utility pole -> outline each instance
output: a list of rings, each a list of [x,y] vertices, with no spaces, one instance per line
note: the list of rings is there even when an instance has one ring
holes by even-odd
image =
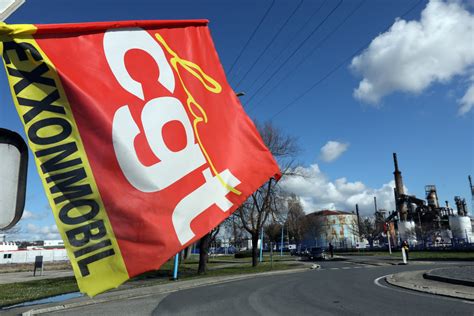
[[[283,255],[284,239],[284,223],[282,223],[281,238],[280,253],[281,258]]]
[[[474,187],[473,185],[471,176],[469,174],[468,178],[471,192],[471,210],[474,214]],[[467,212],[466,213],[467,215]]]
[[[391,245],[391,241],[390,238],[391,240],[390,229],[390,225],[389,223],[385,223],[387,224],[387,236],[389,251],[390,256],[392,253]]]
[[[361,240],[360,238],[361,234],[360,223],[360,218],[358,204],[356,204],[356,209],[357,223],[358,231],[359,241]]]

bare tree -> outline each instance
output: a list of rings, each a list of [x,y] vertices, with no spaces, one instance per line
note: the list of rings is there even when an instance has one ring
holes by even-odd
[[[240,206],[236,212],[241,220],[242,227],[251,235],[252,243],[252,265],[256,266],[258,263],[257,259],[258,255],[258,241],[260,232],[270,215],[274,216],[277,211],[277,187],[274,179],[271,179],[254,192],[244,204]],[[278,162],[283,175],[287,175],[291,171],[298,148],[296,144],[296,140],[292,137],[285,135],[277,128],[269,122],[262,125],[256,124],[262,138],[268,148]],[[217,233],[212,238],[212,232],[202,238],[200,244],[200,256],[198,273],[204,273],[206,269],[206,265],[209,247],[211,243],[211,239],[216,237]],[[238,229],[234,224],[234,232]]]
[[[360,236],[366,238],[369,243],[369,244],[372,249],[374,240],[378,238],[381,234],[383,231],[383,229],[381,230],[377,227],[375,218],[366,217],[361,221],[360,226]]]
[[[318,214],[312,213],[307,215],[306,214],[305,219],[302,228],[303,235],[305,239],[313,241],[313,239],[316,244],[316,240],[322,237],[322,233],[325,231],[325,227],[326,223],[324,221],[325,217],[317,215]]]
[[[274,197],[274,180],[272,179],[251,195],[247,201],[239,207],[238,212],[243,228],[251,235],[252,245],[252,266],[257,266],[258,262],[258,241],[261,230],[263,226],[269,217],[273,209],[271,206],[271,198]]]
[[[238,249],[242,248],[245,237],[246,239],[246,234],[241,224],[238,213],[236,211],[223,222],[223,226],[224,226],[227,233],[231,235],[230,240],[232,241],[232,245],[236,248]]]
[[[297,244],[301,243],[303,238],[305,218],[305,214],[303,208],[299,199],[295,194],[291,194],[287,201],[288,207],[288,211],[286,223],[288,231],[289,236],[292,241]]]
[[[209,250],[210,246],[215,239],[218,234],[220,230],[220,225],[215,228],[205,235],[200,239],[199,248],[200,254],[199,252],[199,257],[198,274],[204,274],[207,270],[207,265],[209,257]]]
[[[259,124],[257,121],[256,126],[265,144],[277,161],[283,176],[293,175],[294,173],[295,159],[299,151],[296,138],[295,138],[284,133],[270,122]]]
[[[282,225],[276,221],[273,221],[267,225],[264,229],[265,234],[270,242],[271,242],[275,243],[279,241],[281,237],[281,229]]]
[[[270,179],[253,193],[246,202],[238,208],[237,213],[241,219],[242,227],[251,235],[252,243],[252,266],[258,265],[258,240],[262,228],[271,215],[273,218],[278,211],[277,206],[278,193],[279,189],[276,184],[274,179]],[[277,161],[282,172],[282,176],[286,176],[292,172],[294,162],[298,149],[295,139],[285,134],[269,122],[262,125],[256,124],[264,142]]]

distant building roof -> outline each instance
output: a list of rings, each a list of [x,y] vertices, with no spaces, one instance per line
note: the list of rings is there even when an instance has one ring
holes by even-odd
[[[311,214],[318,216],[322,216],[337,215],[355,215],[352,213],[343,211],[335,210],[323,210],[311,213]]]

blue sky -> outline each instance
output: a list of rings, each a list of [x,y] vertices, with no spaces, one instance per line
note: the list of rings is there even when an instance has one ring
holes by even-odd
[[[440,201],[448,200],[452,205],[454,194],[471,199],[466,175],[473,174],[474,96],[474,1],[365,0],[328,1],[316,0],[275,0],[243,1],[88,1],[28,1],[7,19],[7,23],[51,23],[151,19],[178,19],[203,18],[211,20],[209,26],[222,63],[235,90],[247,93],[240,99],[251,117],[259,121],[271,120],[284,132],[297,138],[301,149],[298,159],[300,169],[309,176],[304,179],[292,179],[282,182],[283,187],[300,195],[307,212],[325,208],[352,210],[355,203],[360,203],[364,214],[372,213],[373,196],[377,196],[380,206],[392,209],[391,181],[393,177],[392,153],[397,151],[406,186],[410,193],[423,198],[425,184],[437,184]],[[21,222],[24,238],[57,238],[54,221],[34,165],[30,160],[25,218]],[[0,126],[25,134],[14,108],[3,70],[0,75]],[[245,45],[269,7],[268,13],[249,44]]]

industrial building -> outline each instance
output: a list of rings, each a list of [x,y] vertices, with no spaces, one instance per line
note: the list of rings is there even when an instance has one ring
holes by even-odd
[[[386,220],[397,228],[398,236],[398,241],[406,241],[413,246],[422,244],[424,246],[447,246],[474,243],[474,237],[472,233],[472,220],[468,215],[468,211],[465,199],[458,196],[454,197],[456,207],[456,211],[450,207],[448,201],[445,201],[445,205],[441,206],[439,202],[437,190],[435,185],[425,185],[425,200],[417,198],[416,196],[406,194],[404,190],[402,174],[398,166],[397,154],[393,152],[395,185],[394,192],[396,210]],[[474,196],[474,190],[470,176],[469,178],[472,193]]]
[[[308,226],[304,240],[305,247],[309,247],[313,246],[327,248],[330,242],[336,248],[355,248],[358,241],[358,226],[356,214],[342,211],[332,210],[323,210],[306,215],[306,222]]]

